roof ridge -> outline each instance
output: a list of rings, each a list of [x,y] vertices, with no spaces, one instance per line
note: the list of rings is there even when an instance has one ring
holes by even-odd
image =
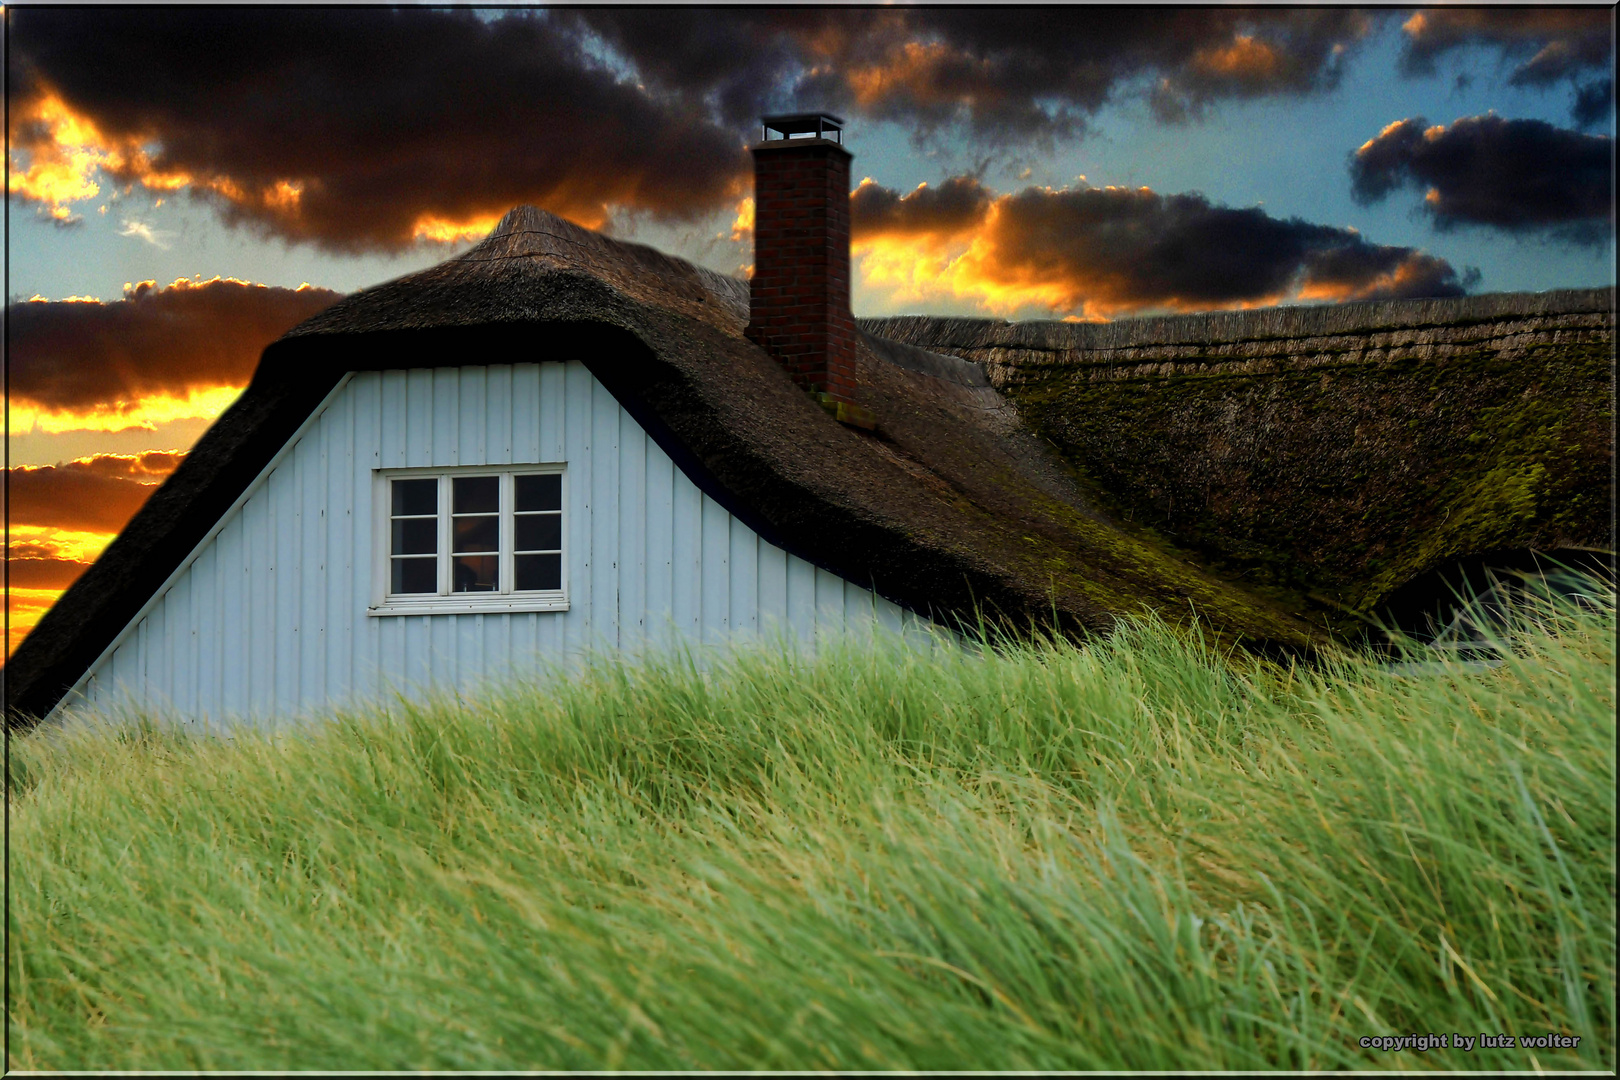
[[[1182,344],[1204,344],[1285,337],[1312,337],[1412,329],[1432,325],[1568,315],[1614,315],[1614,285],[1535,292],[1502,292],[1453,297],[1358,301],[1336,304],[1290,305],[1125,317],[1106,322],[1070,322],[1050,319],[1017,321],[961,315],[890,315],[857,320],[863,330],[875,335],[940,347],[948,334],[955,343],[1046,350],[1099,350]]]
[[[707,284],[711,278],[724,285],[748,287],[746,281],[638,241],[613,237],[531,204],[521,204],[508,211],[485,238],[454,261],[491,261],[498,259],[536,256],[549,253],[532,251],[512,251],[496,255],[489,254],[487,250],[500,240],[525,235],[544,236],[571,243],[580,248],[631,254],[650,260],[689,269]]]

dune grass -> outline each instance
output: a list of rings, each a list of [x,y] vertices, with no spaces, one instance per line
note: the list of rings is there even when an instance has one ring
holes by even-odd
[[[1598,611],[1543,612],[1497,669],[1446,668],[1409,678],[1357,659],[1310,673],[1220,655],[1148,622],[1085,649],[1050,642],[977,656],[892,642],[826,648],[812,661],[782,650],[745,653],[702,672],[678,658],[633,669],[604,661],[575,679],[335,720],[295,734],[200,738],[152,723],[35,733],[11,744],[11,1066],[30,1069],[706,1069],[1613,1069],[1615,1065],[1615,620],[1611,595]],[[1437,1033],[1579,1036],[1579,1046],[1379,1051],[1359,1037]]]

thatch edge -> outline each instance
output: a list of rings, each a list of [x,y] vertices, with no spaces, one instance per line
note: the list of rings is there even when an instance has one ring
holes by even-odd
[[[1101,323],[1038,320],[1015,322],[987,318],[902,315],[859,319],[858,324],[866,333],[937,350],[995,348],[1056,352],[1083,352],[1171,345],[1215,345],[1283,339],[1377,333],[1544,315],[1604,313],[1614,316],[1615,286],[1527,293],[1496,293],[1447,298],[1365,301],[1331,305],[1306,305],[1130,318]]]

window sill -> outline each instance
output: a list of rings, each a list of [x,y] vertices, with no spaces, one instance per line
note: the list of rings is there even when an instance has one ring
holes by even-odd
[[[563,612],[569,610],[570,605],[567,597],[559,594],[523,596],[506,596],[481,598],[449,597],[415,600],[390,601],[368,607],[366,614],[373,617],[397,616],[465,614],[490,614],[544,612]]]

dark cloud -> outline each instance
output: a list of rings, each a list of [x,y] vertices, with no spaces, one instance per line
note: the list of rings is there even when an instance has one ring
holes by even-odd
[[[29,166],[14,176],[14,197],[31,199],[57,221],[70,221],[96,166],[127,183],[209,199],[227,220],[336,250],[388,249],[475,233],[512,205],[528,201],[597,227],[621,210],[690,221],[729,204],[746,191],[749,167],[742,145],[762,111],[812,106],[905,123],[921,135],[961,123],[983,140],[1001,143],[1078,134],[1090,113],[1123,93],[1148,93],[1161,118],[1182,120],[1223,99],[1315,92],[1333,87],[1375,17],[1347,9],[1049,8],[606,8],[511,12],[490,19],[466,10],[241,7],[21,8],[11,13],[12,141]],[[75,158],[61,140],[87,128],[95,130],[93,152]]]
[[[185,452],[175,451],[151,450],[132,455],[101,454],[56,466],[77,474],[106,479],[130,479],[142,484],[159,483],[176,469],[186,456]]]
[[[1337,238],[1325,239],[1304,256],[1302,286],[1307,295],[1334,300],[1372,300],[1459,296],[1477,284],[1482,276],[1477,268],[1469,268],[1459,277],[1454,267],[1446,260],[1409,247],[1373,244],[1348,231],[1333,230]]]
[[[138,455],[101,455],[51,466],[13,468],[6,473],[11,526],[29,526],[103,533],[118,533],[184,455],[157,451]],[[47,557],[47,550],[21,552],[26,557]]]
[[[1539,120],[1508,120],[1491,114],[1459,119],[1451,125],[1430,127],[1421,116],[1393,123],[1353,153],[1350,163],[1353,195],[1363,203],[1375,202],[1408,185],[1425,191],[1423,208],[1439,229],[1465,224],[1489,226],[1511,231],[1545,230],[1563,239],[1597,243],[1612,231],[1612,139],[1558,128]]]
[[[61,558],[61,553],[54,545],[31,540],[14,540],[7,549],[7,556],[12,560],[22,559],[45,560],[53,560]]]
[[[20,589],[52,589],[65,590],[88,568],[88,564],[66,559],[33,557],[12,557],[7,561],[8,587]]]
[[[1403,70],[1412,75],[1433,74],[1438,58],[1468,46],[1483,46],[1498,49],[1507,57],[1520,60],[1510,78],[1516,85],[1548,85],[1578,72],[1608,67],[1611,54],[1611,10],[1606,6],[1572,7],[1515,7],[1501,6],[1428,8],[1419,11],[1404,23],[1405,41],[1402,56]]]
[[[296,290],[218,279],[199,284],[182,280],[162,289],[147,281],[129,289],[122,300],[111,302],[31,302],[8,306],[11,397],[52,411],[98,408],[133,409],[144,396],[167,394],[183,398],[190,389],[246,385],[264,347],[294,325],[336,301],[341,294],[307,286]]]
[[[952,235],[978,226],[995,194],[973,177],[957,176],[948,179],[938,187],[922,186],[904,195],[867,179],[851,195],[851,227],[853,235],[863,237],[882,235]]]
[[[1610,115],[1614,102],[1614,79],[1610,77],[1592,81],[1576,88],[1571,110],[1572,118],[1578,128],[1590,128],[1602,124]]]
[[[1546,88],[1567,82],[1577,83],[1572,115],[1581,126],[1590,126],[1581,116],[1609,83],[1608,95],[1612,98],[1612,9],[1607,6],[1571,7],[1513,7],[1505,6],[1432,8],[1420,10],[1402,25],[1406,38],[1402,56],[1402,69],[1409,75],[1433,75],[1440,57],[1472,46],[1497,50],[1504,60],[1514,65],[1508,82],[1512,85]]]
[[[229,219],[337,250],[396,249],[455,224],[490,218],[521,202],[535,203],[595,226],[616,206],[683,220],[716,209],[739,195],[749,170],[739,135],[687,110],[664,106],[599,62],[543,13],[514,12],[489,21],[467,10],[236,7],[124,8],[21,8],[10,13],[15,142],[26,150],[45,136],[27,125],[50,94],[92,122],[115,159],[104,166],[125,182],[187,183],[187,191],[215,202]]]
[[[910,251],[922,262],[938,244],[954,241],[964,251],[934,276],[942,287],[1007,307],[1033,297],[1055,310],[1103,315],[1153,308],[1196,310],[1274,303],[1293,298],[1334,301],[1460,295],[1477,275],[1460,276],[1448,262],[1412,248],[1372,244],[1353,230],[1272,217],[1259,208],[1238,209],[1212,204],[1198,193],[1162,195],[1145,188],[1032,188],[997,197],[967,177],[957,177],[936,189],[922,188],[903,195],[866,183],[857,192],[857,203],[873,209],[857,216],[851,233],[858,252],[876,254],[878,270],[900,266]]]
[[[828,108],[907,123],[922,132],[963,121],[980,138],[996,140],[1075,134],[1089,114],[1122,92],[1149,89],[1160,118],[1182,120],[1216,100],[1321,91],[1336,86],[1349,54],[1373,26],[1375,17],[1349,9],[1097,8],[1054,6],[968,8],[943,6],[872,9],[724,9],[693,17],[691,8],[590,8],[568,14],[597,33],[651,82],[710,108],[726,123],[746,127],[762,108]]]
[[[1451,265],[1410,248],[1371,244],[1351,230],[1270,216],[1258,208],[1237,209],[1213,204],[1197,193],[1161,195],[1147,189],[1093,188],[1053,192],[1031,188],[1012,196],[1001,205],[992,230],[996,263],[1009,277],[1042,276],[1071,281],[1110,305],[1200,308],[1271,302],[1301,289],[1307,296],[1338,300],[1457,295],[1464,291]]]

